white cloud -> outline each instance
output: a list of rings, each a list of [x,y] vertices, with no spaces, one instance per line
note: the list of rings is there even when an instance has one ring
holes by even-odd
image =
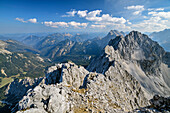
[[[126,7],[128,10],[132,10],[130,9],[135,10],[144,10],[144,6],[142,5],[138,5],[134,6],[128,6]]]
[[[142,12],[140,11],[136,11],[132,13],[134,14],[132,15],[138,15]]]
[[[170,28],[170,27],[168,27],[168,23],[170,26],[170,22],[169,24],[168,20],[162,20],[162,18],[157,16],[155,17],[151,17],[147,20],[144,20],[136,24],[131,25],[132,28],[140,31],[146,32],[150,32],[164,30],[165,28]]]
[[[15,18],[16,20],[21,22],[25,23],[28,22],[23,20],[25,19],[21,18],[17,18],[19,17]]]
[[[131,25],[132,23],[128,20],[127,19],[127,24]]]
[[[54,22],[50,21],[46,21],[42,23],[45,24],[47,26],[56,28],[61,27],[65,28],[68,27],[72,27],[79,28],[83,27],[83,28],[87,27],[88,23],[81,23],[73,21],[67,23],[65,22]]]
[[[143,11],[145,10],[143,5],[138,5],[134,6],[128,6],[124,8],[130,10],[135,10],[133,13],[133,15],[140,15],[142,12]]]
[[[148,12],[148,15],[157,16],[168,19],[170,19],[170,12],[157,12],[151,11],[153,12]]]
[[[85,27],[83,28],[87,27],[88,23],[81,23],[73,21],[68,23],[70,26],[76,27],[74,28]]]
[[[91,25],[91,28],[105,28],[107,26],[105,25]]]
[[[28,22],[35,23],[37,23],[37,19],[35,18],[31,19],[29,19]]]
[[[143,18],[147,19],[148,17],[147,16],[143,16]]]
[[[148,11],[164,11],[164,8],[149,8]]]
[[[103,11],[101,10],[96,10],[89,12],[86,17],[87,20],[92,21],[101,21],[103,19],[100,17],[96,17],[99,15],[101,15],[99,14]]]
[[[87,16],[87,12],[89,12],[87,10],[81,11],[79,10],[77,13],[77,15],[81,16],[79,17],[83,17]]]
[[[43,23],[47,26],[54,27],[54,28],[58,28],[59,26],[62,27],[68,27],[68,24],[65,22],[56,22],[48,21],[50,22],[46,21]]]
[[[92,11],[88,13],[88,17],[96,17],[97,15],[101,15],[99,14],[103,11],[101,10],[96,10]]]
[[[122,24],[126,23],[126,21],[122,16],[121,18],[113,17],[108,14],[103,14],[101,18],[102,18],[102,21],[108,21],[116,23],[121,23]]]
[[[102,11],[103,10],[94,10],[96,11],[92,11],[87,14],[86,19],[90,21],[96,21],[111,22],[123,24],[126,23],[126,19],[122,18],[124,17],[119,18],[117,17],[113,17],[108,14],[103,14],[101,17],[100,14]]]
[[[75,9],[70,10],[72,11],[66,12],[67,15],[62,15],[62,17],[74,17],[77,12]]]
[[[16,18],[16,20],[17,20],[24,23],[30,22],[33,23],[37,23],[37,19],[35,18],[29,19],[26,21],[25,22],[23,18]]]

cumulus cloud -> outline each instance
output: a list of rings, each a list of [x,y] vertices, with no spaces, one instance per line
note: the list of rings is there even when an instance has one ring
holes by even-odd
[[[77,12],[75,9],[70,10],[72,11],[66,12],[66,15],[62,15],[62,17],[74,17]]]
[[[79,17],[83,17],[87,16],[87,12],[89,12],[87,10],[81,11],[79,10],[77,13],[77,15],[81,16]]]
[[[139,5],[133,6],[135,5],[131,6],[128,6],[124,8],[126,9],[135,11],[133,13],[133,15],[140,15],[142,12],[143,11],[145,10],[143,5]]]
[[[83,28],[87,27],[88,23],[81,23],[73,21],[71,22],[70,22],[67,24],[76,28],[83,27],[85,27]]]
[[[168,19],[170,19],[170,12],[157,12],[151,11],[153,12],[148,12],[148,15],[157,16]]]
[[[126,18],[125,20],[122,16],[121,18],[115,17],[110,16],[112,15],[106,14],[102,14],[102,16],[100,16],[100,12],[101,14],[102,10],[94,10],[96,11],[92,11],[87,14],[86,19],[90,21],[98,21],[111,22],[123,24],[126,23]]]
[[[46,26],[55,27],[53,28],[58,28],[59,26],[62,27],[69,27],[67,23],[65,22],[56,22],[48,21],[50,22],[46,21],[42,24],[45,24]]]
[[[165,28],[169,28],[168,25],[169,24],[170,24],[168,21],[169,20],[162,20],[162,18],[157,16],[153,17],[148,18],[150,19],[144,20],[136,24],[131,25],[132,27],[133,28],[140,31],[147,32],[159,31],[165,29]]]
[[[61,27],[65,28],[68,27],[80,28],[84,27],[83,28],[87,27],[88,23],[81,23],[73,21],[67,23],[65,22],[54,22],[50,21],[46,21],[42,23],[45,24],[47,26],[56,28]]]
[[[88,10],[82,10],[84,11],[79,10],[79,11],[72,10],[72,11],[66,13],[69,15],[64,15],[64,17],[67,16],[67,17],[71,16],[75,16],[76,13],[79,17],[84,17],[86,20],[91,21],[95,21],[93,22],[99,21],[106,22],[110,22],[122,24],[126,23],[126,19],[125,19],[122,17],[118,18],[120,17],[114,17],[108,14],[103,14],[101,15],[102,10],[96,10],[88,12]]]
[[[99,15],[101,15],[99,14],[103,11],[101,10],[93,10],[95,11],[91,11],[87,14],[86,19],[90,21],[101,21],[103,19],[100,17],[96,17]]]
[[[35,18],[31,19],[29,19],[28,22],[35,23],[37,23],[37,19]]]
[[[22,18],[18,18],[17,16],[16,20],[24,23],[30,22],[33,23],[37,23],[37,19],[35,18],[28,19],[27,21],[23,21],[25,20]]]

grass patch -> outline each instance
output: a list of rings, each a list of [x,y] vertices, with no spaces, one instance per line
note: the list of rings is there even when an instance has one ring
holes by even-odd
[[[24,75],[28,74],[26,73],[28,72],[23,72]]]
[[[1,77],[0,76],[1,81],[0,84],[0,88],[1,88],[6,85],[12,82],[13,80],[13,78],[9,77],[3,77],[5,78]]]

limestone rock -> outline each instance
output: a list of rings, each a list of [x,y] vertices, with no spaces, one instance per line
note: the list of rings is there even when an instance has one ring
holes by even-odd
[[[132,113],[139,113],[143,112],[156,113],[163,113],[161,112],[165,113],[169,113],[170,111],[170,97],[163,97],[158,95],[154,95],[154,96],[150,101],[150,105],[149,106],[138,109],[132,111]]]
[[[12,103],[12,104],[17,102],[25,95],[27,91],[33,88],[39,84],[42,80],[44,78],[38,78],[32,79],[28,77],[24,79],[17,79],[17,78],[12,82],[9,84],[5,92],[5,93],[7,97],[7,99],[5,101],[9,102],[7,103]]]
[[[60,113],[69,112],[97,112],[95,111],[102,112],[121,112],[130,111],[139,107],[143,107],[148,104],[148,100],[146,99],[139,83],[133,77],[133,76],[128,73],[124,70],[120,70],[118,65],[117,67],[110,66],[107,72],[107,76],[102,74],[93,72],[89,72],[82,67],[80,67],[73,63],[63,63],[61,64],[57,64],[54,66],[49,67],[46,71],[45,84],[37,85],[34,89],[27,91],[27,95],[23,97],[23,98],[18,104],[18,110],[21,111],[26,110],[32,108],[36,108],[45,110],[47,112],[51,112],[55,113],[62,112]]]
[[[163,61],[164,55],[165,57],[165,52],[161,46],[156,42],[152,41],[148,36],[136,31],[133,31],[124,37],[122,36],[118,36],[114,39],[111,39],[109,43],[104,49],[102,54],[98,58],[94,59],[88,67],[87,70],[95,72],[102,73],[107,77],[107,73],[106,73],[110,66],[115,66],[115,62],[117,62],[120,66],[120,70],[124,69],[126,71],[138,80],[142,86],[143,89],[149,100],[154,94],[159,94],[163,96],[168,96],[170,93],[170,88],[169,84],[170,78],[170,69],[167,64],[166,65]]]

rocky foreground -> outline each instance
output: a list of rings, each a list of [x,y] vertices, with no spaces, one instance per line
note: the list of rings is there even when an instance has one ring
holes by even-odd
[[[109,113],[134,112],[138,113],[143,112],[149,112],[153,113],[158,112],[170,112],[170,98],[168,97],[170,94],[170,83],[169,85],[170,77],[170,70],[164,59],[165,57],[167,61],[166,52],[158,44],[147,37],[147,36],[135,31],[133,31],[124,37],[123,36],[119,36],[111,40],[108,45],[104,48],[103,53],[97,58],[93,60],[86,70],[83,66],[78,66],[72,62],[57,64],[46,69],[46,77],[32,80],[28,78],[23,80],[16,80],[9,85],[6,91],[6,95],[9,97],[6,101],[14,105],[11,110],[12,112],[23,113],[70,113],[98,113],[96,112]]]

